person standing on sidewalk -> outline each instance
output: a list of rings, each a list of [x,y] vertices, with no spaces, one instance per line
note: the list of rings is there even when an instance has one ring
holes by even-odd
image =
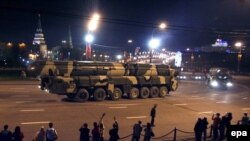
[[[157,104],[154,104],[153,108],[152,108],[150,113],[151,119],[151,124],[150,122],[151,126],[155,126],[154,121],[155,123],[156,110]]]
[[[132,141],[139,141],[140,139],[141,134],[142,130],[141,122],[142,123],[139,119],[138,123],[137,123],[133,126],[133,130]]]
[[[46,131],[46,141],[54,141],[58,139],[58,137],[57,132],[53,126],[53,124],[51,121],[49,124],[49,127]]]
[[[89,138],[90,129],[88,128],[88,124],[86,123],[84,123],[82,127],[81,126],[79,130],[80,134],[80,141],[89,141],[89,140],[90,136]]]

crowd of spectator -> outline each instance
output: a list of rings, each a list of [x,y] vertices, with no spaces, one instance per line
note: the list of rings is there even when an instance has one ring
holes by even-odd
[[[79,140],[82,141],[91,141],[89,140],[96,141],[104,141],[104,133],[105,127],[103,121],[103,119],[105,115],[105,113],[104,112],[99,121],[100,122],[94,122],[93,124],[93,128],[90,132],[89,126],[88,128],[88,123],[83,123],[79,130],[80,134],[80,136]],[[53,126],[53,122],[50,122],[47,129],[45,130],[43,126],[41,127],[39,131],[36,132],[32,141],[55,141],[58,139],[58,135],[56,130]],[[0,132],[0,141],[23,141],[24,139],[24,135],[22,131],[21,132],[21,127],[19,126],[16,127],[14,132],[13,133],[8,129],[8,125],[4,125],[4,129]],[[154,135],[152,128],[152,126],[155,126],[154,123],[155,118],[156,114],[156,109],[157,105],[155,104],[151,110],[150,114],[151,118],[151,123],[147,123],[144,130],[144,141],[150,141],[151,139]],[[114,121],[113,126],[109,131],[109,141],[116,141],[120,139],[119,132],[119,125],[116,119],[116,117],[114,117]],[[139,141],[140,139],[141,133],[143,129],[142,123],[143,122],[139,121],[133,126],[132,141]]]
[[[221,117],[220,113],[215,113],[212,115],[212,119],[213,123],[211,125],[210,136],[212,136],[212,139],[216,141],[221,141],[225,139],[227,134],[228,128],[232,123],[231,122],[233,118],[232,114],[230,111],[223,116]],[[198,118],[198,119],[194,127],[195,136],[195,140],[198,141],[206,141],[207,137],[208,122],[206,117],[202,118],[204,119]],[[237,125],[250,125],[250,123],[249,118],[247,113],[244,113],[242,118],[237,123]]]
[[[226,137],[228,127],[232,124],[231,122],[233,118],[233,114],[229,112],[225,114],[225,115],[221,117],[220,113],[213,114],[212,118],[212,122],[210,130],[210,135],[214,141],[223,141]],[[105,141],[104,132],[105,128],[103,120],[105,113],[100,118],[99,122],[94,122],[92,131],[88,128],[88,123],[84,123],[79,129],[80,136],[79,139],[81,141]],[[142,135],[143,133],[143,141],[150,141],[154,135],[153,129],[156,111],[156,105],[154,105],[150,112],[151,118],[151,123],[147,123],[143,127],[142,121],[138,121],[138,123],[135,123],[133,127],[132,137],[131,141],[140,141]],[[43,126],[35,134],[32,141],[55,141],[59,138],[56,130],[54,127],[52,122],[50,122],[46,131]],[[4,125],[3,129],[0,133],[0,141],[24,141],[24,135],[22,131],[20,126],[16,126],[14,132],[12,132],[8,129],[9,125]],[[202,141],[202,140],[206,141],[208,136],[206,131],[210,128],[208,120],[205,116],[204,118],[198,118],[198,119],[194,127],[195,139],[197,141]],[[116,141],[120,139],[119,132],[119,126],[118,122],[114,116],[114,122],[112,127],[109,131],[109,141]],[[250,125],[248,114],[244,113],[241,119],[236,124],[243,125]]]

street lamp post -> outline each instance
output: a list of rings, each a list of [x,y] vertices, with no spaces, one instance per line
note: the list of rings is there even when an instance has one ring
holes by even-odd
[[[149,42],[150,52],[150,63],[152,63],[153,51],[154,49],[158,48],[160,44],[160,40],[156,38],[152,38]]]
[[[86,60],[92,59],[91,58],[91,43],[93,42],[94,38],[93,34],[90,33],[93,33],[97,28],[100,17],[98,14],[94,14],[90,21],[89,20],[88,27],[88,32],[86,36],[85,35],[86,47]]]
[[[237,72],[239,75],[240,71],[240,65],[242,57],[242,43],[240,42],[236,42],[235,44],[236,48],[240,49],[239,50],[237,56],[238,63],[237,64]]]
[[[165,23],[161,23],[158,28],[154,28],[151,35],[151,40],[149,41],[150,53],[150,63],[152,63],[153,51],[154,49],[158,48],[160,44],[160,40],[156,38],[154,38],[154,33],[157,29],[161,29],[162,30],[166,28],[167,27]]]

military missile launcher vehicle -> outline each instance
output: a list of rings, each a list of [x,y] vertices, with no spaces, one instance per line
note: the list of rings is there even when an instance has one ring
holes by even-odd
[[[125,63],[97,62],[75,61],[38,61],[29,66],[27,70],[28,75],[40,74],[40,79],[41,81],[40,88],[45,91],[51,93],[61,95],[65,95],[71,99],[76,99],[80,101],[86,101],[91,98],[97,101],[102,101],[108,98],[112,100],[118,100],[123,97],[126,97],[130,99],[143,98],[141,99],[160,97],[165,97],[170,91],[174,91],[177,89],[178,85],[176,78],[177,73],[167,65],[143,64],[129,63],[125,64]]]

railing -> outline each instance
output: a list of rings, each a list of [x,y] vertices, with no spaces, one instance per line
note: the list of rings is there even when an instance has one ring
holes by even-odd
[[[154,137],[151,139],[155,140],[170,141],[185,140],[189,140],[191,141],[195,140],[195,133],[193,132],[184,131],[176,128],[176,126],[174,129],[165,134],[158,137]],[[127,141],[129,137],[132,137],[132,134],[130,134],[126,136],[120,138],[119,140],[124,140],[126,139]],[[178,135],[177,133],[179,132],[184,134],[188,134],[190,136],[183,136],[182,134],[182,136],[178,138],[177,135]],[[210,136],[207,136],[207,138],[211,137],[212,131],[213,130],[210,130]],[[208,129],[212,129],[212,127],[208,127],[210,128],[207,128],[208,131]],[[143,133],[141,136],[144,137]],[[173,136],[170,135],[174,134],[173,135]]]

